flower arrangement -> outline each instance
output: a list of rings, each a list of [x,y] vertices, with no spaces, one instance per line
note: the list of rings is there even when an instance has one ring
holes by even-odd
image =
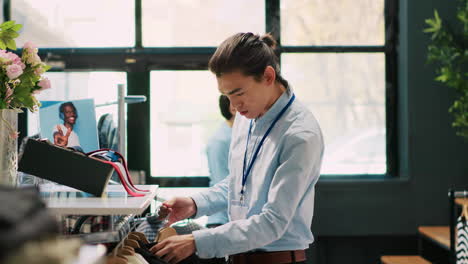
[[[15,109],[19,111],[22,108],[26,108],[33,112],[39,108],[40,102],[35,98],[35,94],[51,87],[49,80],[41,75],[51,68],[42,62],[38,54],[38,50],[36,46],[30,42],[25,43],[22,52],[21,57],[6,49],[16,50],[16,43],[14,39],[19,36],[18,31],[22,28],[22,24],[16,24],[15,21],[8,21],[0,24],[0,113],[2,109]],[[17,136],[17,133],[5,119],[0,115],[1,120],[10,128],[12,137]]]
[[[50,88],[50,81],[41,75],[51,67],[42,62],[38,54],[38,50],[36,46],[30,42],[25,43],[21,57],[14,53],[6,50],[7,49],[16,50],[16,45],[14,38],[19,36],[18,32],[23,26],[19,24],[16,24],[15,21],[8,21],[0,24],[0,109],[8,109],[27,108],[31,111],[36,111],[40,104],[34,95],[42,90]]]

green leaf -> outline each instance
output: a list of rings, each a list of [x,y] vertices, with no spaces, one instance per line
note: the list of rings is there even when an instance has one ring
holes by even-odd
[[[5,37],[15,38],[19,37],[19,33],[16,32],[11,30],[8,30],[1,33],[1,35]]]
[[[436,81],[445,82],[448,80],[448,76],[444,74],[440,75],[435,78]]]
[[[4,30],[11,28],[15,25],[15,21],[5,21],[7,22],[2,22],[4,23],[0,24],[0,28]]]
[[[442,21],[439,16],[437,10],[434,10],[434,18],[432,19],[426,19],[425,21],[430,27],[424,30],[424,32],[437,32],[441,30],[442,26]]]
[[[18,31],[22,29],[23,25],[19,24],[15,24],[17,25],[14,25],[11,29],[17,32]]]
[[[6,42],[7,47],[12,50],[16,50],[16,42],[12,39],[7,39]]]
[[[428,25],[433,27],[435,24],[435,20],[431,18],[427,19],[425,19],[425,23],[428,24]]]
[[[434,13],[435,19],[438,25],[439,24],[440,25],[441,24],[441,20],[439,15],[436,9],[434,9]]]
[[[0,40],[0,49],[6,50],[6,46],[5,42],[1,39]]]

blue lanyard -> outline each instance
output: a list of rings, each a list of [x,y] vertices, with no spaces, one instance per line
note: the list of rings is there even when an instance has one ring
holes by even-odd
[[[249,140],[250,140],[252,124],[252,120],[251,120],[247,139],[245,153],[244,152],[243,171],[242,183],[241,194],[241,202],[243,201],[244,193],[244,188],[249,174],[257,157],[258,153],[266,138],[269,134],[274,126],[281,117],[289,107],[295,99],[294,93],[289,101],[280,112],[273,121],[268,129],[265,133],[255,151],[252,157],[246,171],[246,163],[248,147]]]

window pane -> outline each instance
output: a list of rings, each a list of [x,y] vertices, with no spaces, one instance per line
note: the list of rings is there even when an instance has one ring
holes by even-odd
[[[3,7],[6,0],[0,0],[0,6],[3,8],[0,8],[0,22],[3,23],[4,21],[4,9]]]
[[[52,88],[42,92],[35,97],[41,101],[59,101],[74,100],[92,98],[96,106],[96,121],[104,114],[109,113],[113,115],[115,123],[117,124],[117,104],[105,106],[98,106],[110,102],[116,102],[118,97],[117,88],[118,84],[126,84],[126,72],[49,72],[45,74],[51,80]],[[39,132],[38,113],[32,113],[28,119],[28,134],[31,135]]]
[[[282,45],[372,45],[383,45],[385,32],[384,25],[384,0],[359,0],[355,1],[345,0],[299,0],[289,1],[281,1],[281,35]]]
[[[189,46],[216,46],[227,37],[238,32],[251,32],[263,34],[265,31],[265,0],[189,0],[143,0],[142,16],[143,46],[174,46],[178,47]]]
[[[219,94],[215,77],[208,71],[152,71],[151,76],[151,91],[150,95],[151,109],[151,176],[209,176],[205,150],[206,142],[223,120],[219,110],[218,101]]]
[[[325,140],[325,153],[321,174],[386,174],[385,99],[385,55],[381,53],[309,54],[282,54],[282,71],[300,100],[314,113],[322,128]]]
[[[36,0],[12,0],[12,19],[18,23],[23,24],[22,32],[17,41],[20,48],[27,41],[31,41],[41,47],[127,47],[134,46],[135,40],[135,30],[134,1],[122,0],[102,0],[98,1],[92,0],[69,1],[57,0],[40,1]]]

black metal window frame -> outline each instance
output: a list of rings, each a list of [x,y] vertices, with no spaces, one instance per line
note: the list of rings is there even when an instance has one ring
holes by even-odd
[[[150,71],[155,70],[206,70],[209,59],[217,47],[142,47],[142,0],[135,0],[135,46],[126,48],[40,48],[39,55],[52,65],[65,65],[65,68],[52,68],[51,71],[59,72],[72,71],[123,71],[127,73],[127,88],[128,94],[142,94],[150,98]],[[280,0],[265,0],[266,31],[272,34],[276,39],[280,48],[277,54],[280,58],[282,53],[385,53],[386,127],[387,173],[384,177],[396,177],[398,172],[397,145],[397,51],[398,23],[398,0],[385,0],[384,14],[385,18],[385,44],[380,46],[281,46],[281,29]],[[128,105],[127,138],[128,146],[127,150],[130,169],[145,170],[147,183],[165,186],[195,187],[208,186],[209,177],[151,177],[150,172],[150,103],[149,99],[147,104]],[[3,0],[3,12],[5,21],[11,19],[11,0]],[[26,135],[27,127],[27,115],[20,115],[19,122],[19,129],[22,136]],[[382,178],[382,175],[366,175],[372,178]],[[340,175],[329,175],[336,179],[340,179]]]

